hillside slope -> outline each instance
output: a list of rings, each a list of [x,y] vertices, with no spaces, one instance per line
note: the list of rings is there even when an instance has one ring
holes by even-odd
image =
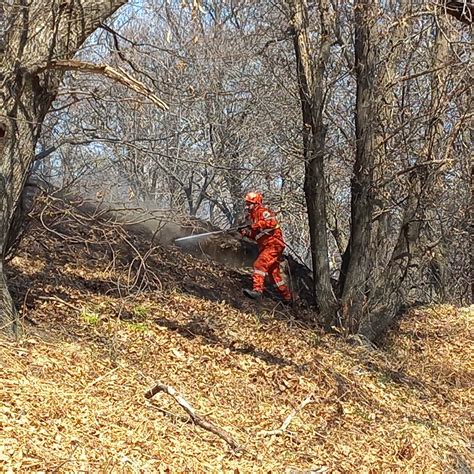
[[[241,287],[250,283],[250,274],[194,259],[173,249],[149,248],[140,235],[53,207],[36,220],[9,267],[12,288],[24,318],[25,336],[17,343],[0,339],[0,469],[4,472],[329,472],[468,472],[473,461],[469,443],[472,435],[472,311],[441,307],[410,312],[400,323],[399,330],[388,336],[381,350],[353,347],[341,337],[326,335],[297,318],[310,315],[301,308],[290,311],[268,298],[261,307],[241,297]],[[173,398],[163,392],[146,401],[143,394],[159,381],[177,389],[199,414],[228,432],[241,448],[233,451],[220,437],[195,425]],[[286,419],[289,423],[279,433],[267,433],[280,428]]]

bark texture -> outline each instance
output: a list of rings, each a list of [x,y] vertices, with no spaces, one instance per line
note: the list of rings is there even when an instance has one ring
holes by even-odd
[[[310,233],[310,238],[314,280],[314,292],[321,318],[326,326],[330,326],[334,318],[335,308],[335,300],[330,282],[329,259],[326,217],[326,182],[324,161],[326,134],[326,126],[323,122],[323,113],[325,101],[324,75],[330,51],[330,38],[328,20],[328,0],[319,1],[320,15],[321,41],[317,57],[314,60],[308,30],[308,6],[306,0],[294,0],[290,5],[292,30],[303,123],[303,149],[305,165],[305,179],[304,186]]]
[[[355,68],[357,84],[355,120],[356,154],[351,185],[351,223],[349,244],[343,257],[341,283],[342,292],[341,299],[344,322],[351,332],[357,333],[359,321],[368,310],[368,301],[367,288],[370,276],[370,262],[368,257],[372,234],[373,184],[375,157],[374,147],[375,143],[375,125],[373,120],[375,108],[375,78],[376,50],[376,36],[375,31],[376,25],[371,6],[367,2],[357,1],[355,5]]]

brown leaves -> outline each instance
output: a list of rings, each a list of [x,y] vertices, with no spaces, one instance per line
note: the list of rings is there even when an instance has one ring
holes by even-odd
[[[315,329],[269,307],[247,306],[250,311],[241,311],[232,305],[240,293],[234,271],[196,260],[173,249],[157,249],[151,264],[165,283],[162,291],[151,285],[139,294],[120,295],[111,290],[127,270],[118,257],[112,273],[108,258],[90,258],[99,248],[90,244],[101,232],[55,214],[51,221],[61,224],[60,233],[76,239],[72,246],[38,226],[24,242],[19,256],[13,260],[15,292],[27,295],[25,312],[39,323],[28,338],[17,344],[0,340],[0,470],[19,472],[57,471],[192,472],[280,472],[310,470],[319,472],[437,472],[450,469],[452,454],[469,460],[469,407],[474,403],[467,382],[472,367],[471,340],[473,312],[444,307],[415,312],[401,322],[400,331],[387,339],[384,351],[352,347],[340,338],[316,333]],[[215,436],[196,428],[171,399],[158,395],[150,402],[143,402],[142,393],[158,379],[182,392],[195,409],[243,442],[245,449],[237,458]],[[186,293],[187,284],[197,284],[200,290],[212,288],[220,296],[214,302],[198,292]],[[126,257],[124,244],[109,228],[107,242]],[[88,238],[88,244],[79,244],[80,238]],[[276,435],[256,436],[274,430]],[[109,287],[96,284],[108,280]]]

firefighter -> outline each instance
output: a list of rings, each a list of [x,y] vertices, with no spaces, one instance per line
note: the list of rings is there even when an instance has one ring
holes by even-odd
[[[259,249],[259,254],[253,265],[254,270],[253,277],[253,290],[245,289],[243,291],[245,295],[253,299],[260,299],[263,293],[265,282],[265,277],[268,276],[270,281],[278,290],[284,303],[292,303],[292,295],[289,289],[285,284],[282,278],[280,270],[280,264],[285,246],[282,233],[274,212],[263,206],[263,197],[261,193],[257,192],[249,192],[245,197],[246,209],[250,223],[249,226],[241,230],[241,235],[256,241]]]

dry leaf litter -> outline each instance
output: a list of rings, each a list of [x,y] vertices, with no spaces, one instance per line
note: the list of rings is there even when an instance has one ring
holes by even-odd
[[[470,472],[472,465],[473,359],[472,332],[473,308],[458,309],[446,306],[410,311],[378,349],[355,347],[339,336],[325,335],[316,327],[300,321],[310,313],[302,307],[288,311],[270,300],[259,306],[241,298],[242,284],[249,284],[249,274],[198,260],[175,249],[150,248],[146,261],[142,263],[127,244],[145,254],[143,234],[70,215],[62,207],[54,206],[33,223],[9,269],[11,286],[23,316],[24,335],[17,343],[0,338],[0,468],[2,472],[133,472],[258,472],[399,473]],[[221,438],[194,425],[174,399],[162,393],[147,401],[143,393],[158,381],[175,387],[201,415],[227,431],[242,448],[234,453]],[[271,436],[267,432],[279,429],[292,412],[293,416],[285,429]],[[298,410],[309,396],[311,401]]]

